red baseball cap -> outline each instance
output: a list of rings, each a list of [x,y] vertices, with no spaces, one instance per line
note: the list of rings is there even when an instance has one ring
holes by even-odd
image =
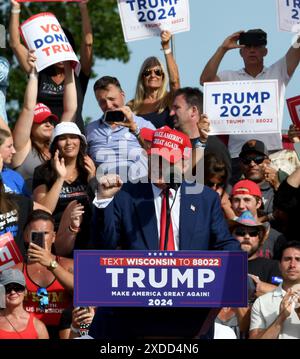
[[[232,189],[231,196],[239,195],[242,194],[246,194],[259,197],[262,198],[262,194],[259,186],[254,182],[250,180],[241,180],[234,185]]]
[[[167,126],[165,126],[156,130],[152,130],[147,128],[142,128],[140,134],[143,139],[147,141],[151,142],[151,148],[147,151],[149,156],[154,154],[162,157],[171,163],[175,163],[184,158],[188,159],[191,155],[192,146],[189,137],[183,133],[179,131],[171,129]]]
[[[57,123],[59,122],[59,120],[57,116],[53,114],[49,108],[45,105],[41,103],[39,103],[35,106],[34,113],[34,117],[33,122],[39,124],[43,122],[47,119],[50,121],[52,120]]]

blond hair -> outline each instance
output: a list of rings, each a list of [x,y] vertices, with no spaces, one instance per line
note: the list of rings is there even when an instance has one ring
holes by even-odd
[[[168,78],[167,72],[165,70],[164,66],[160,60],[156,57],[148,57],[143,63],[140,70],[138,77],[136,88],[135,97],[132,101],[130,101],[129,105],[134,113],[139,113],[140,110],[146,95],[146,90],[144,86],[143,75],[146,70],[152,68],[156,66],[160,67],[163,73],[163,80],[161,88],[158,91],[157,97],[158,103],[158,107],[157,112],[162,113],[168,105],[168,96],[169,94],[167,90]]]

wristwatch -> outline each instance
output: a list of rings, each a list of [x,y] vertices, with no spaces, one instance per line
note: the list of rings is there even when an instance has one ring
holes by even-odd
[[[56,260],[51,260],[49,266],[46,268],[51,271],[52,271],[58,267],[58,262],[57,264]]]

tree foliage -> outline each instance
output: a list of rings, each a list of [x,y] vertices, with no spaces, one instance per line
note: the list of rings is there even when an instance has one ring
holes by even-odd
[[[94,37],[94,58],[111,59],[117,59],[126,63],[129,59],[129,52],[125,42],[123,36],[119,14],[117,8],[117,0],[90,0],[88,4],[89,13],[91,19]],[[36,3],[23,3],[20,21],[22,22],[31,16],[38,13],[48,11],[54,13],[62,26],[68,28],[73,35],[78,49],[80,48],[81,34],[81,21],[80,10],[77,3],[70,3],[72,2],[62,3],[58,2],[50,3],[34,2]],[[13,123],[15,120],[23,101],[24,92],[26,84],[26,76],[19,67],[15,60],[11,51],[8,46],[4,54],[11,63],[10,80],[10,84],[7,96],[8,114]],[[6,0],[4,5],[0,5],[0,14],[3,23],[8,30],[10,11],[9,1]]]

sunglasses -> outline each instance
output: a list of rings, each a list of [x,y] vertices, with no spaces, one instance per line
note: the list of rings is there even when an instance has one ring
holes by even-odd
[[[260,231],[259,229],[254,229],[256,228],[251,229],[247,229],[240,227],[242,228],[237,228],[234,233],[238,236],[244,237],[247,233],[250,237],[255,237],[259,235]]]
[[[155,69],[153,70],[148,69],[144,71],[143,74],[144,77],[148,77],[154,72],[155,75],[159,77],[163,76],[163,74],[162,70],[158,69]]]
[[[220,183],[216,184],[208,180],[206,184],[206,186],[208,186],[210,188],[216,187],[216,189],[224,189],[225,187],[225,183]]]
[[[240,158],[243,164],[246,165],[250,165],[253,160],[256,164],[260,165],[259,164],[263,163],[263,161],[267,158],[264,156],[250,156],[248,157]]]
[[[25,291],[25,287],[22,286],[22,285],[14,283],[6,285],[5,284],[5,288],[6,294],[10,294],[13,291],[17,292],[15,293],[20,293]]]

